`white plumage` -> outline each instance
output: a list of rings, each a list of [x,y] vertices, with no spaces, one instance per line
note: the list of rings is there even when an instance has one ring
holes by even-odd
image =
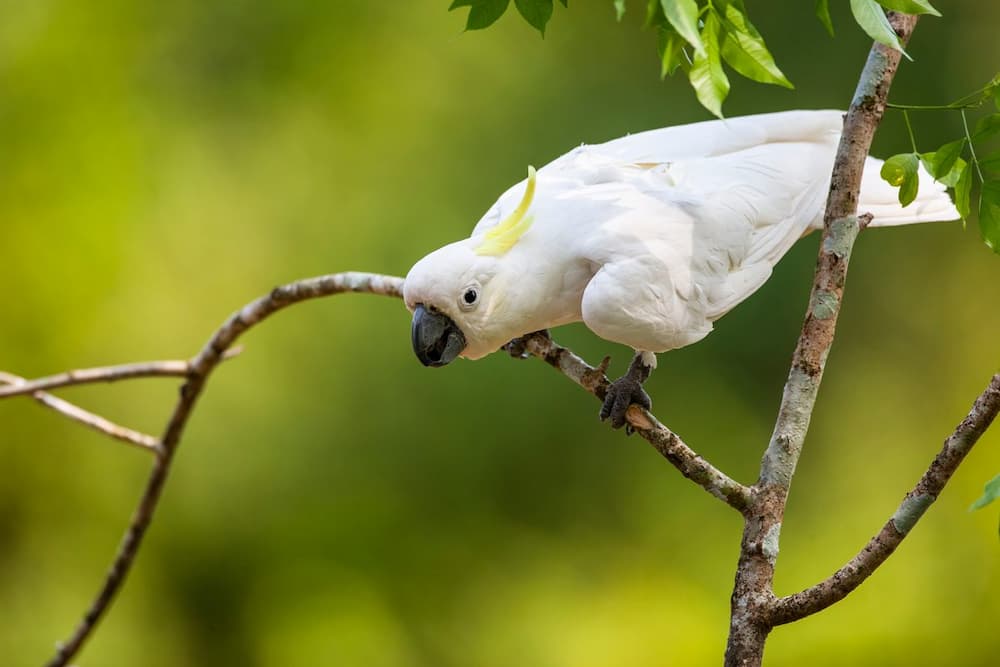
[[[449,319],[460,330],[465,343],[460,355],[477,359],[522,334],[581,319],[597,335],[644,352],[659,352],[695,343],[711,331],[713,322],[756,291],[770,276],[772,268],[796,240],[822,224],[822,210],[843,118],[839,111],[793,111],[705,122],[639,133],[597,145],[582,145],[538,170],[536,190],[527,210],[531,224],[508,250],[498,255],[478,253],[486,233],[518,207],[526,192],[527,182],[518,183],[501,196],[466,239],[441,248],[416,263],[405,280],[404,297],[411,311],[420,305]],[[904,209],[898,204],[896,190],[879,179],[880,160],[868,158],[858,210],[874,214],[873,227],[958,218],[958,214],[943,187],[921,171],[918,199]]]

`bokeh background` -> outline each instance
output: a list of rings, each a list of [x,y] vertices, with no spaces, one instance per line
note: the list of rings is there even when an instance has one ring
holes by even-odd
[[[616,25],[610,1],[558,5],[544,41],[512,12],[487,32],[463,33],[464,17],[442,1],[341,3],[300,0],[0,2],[0,369],[28,376],[125,361],[190,357],[230,311],[281,282],[351,268],[402,275],[424,253],[464,235],[508,184],[577,144],[706,117],[684,80],[659,81],[653,34],[640,31],[642,4]],[[398,300],[348,295],[294,307],[247,335],[245,353],[215,374],[189,426],[155,522],[123,593],[78,662],[82,665],[581,667],[719,664],[740,533],[739,517],[682,478],[647,445],[597,423],[597,402],[542,364],[494,356],[433,371],[419,366],[409,347],[409,315]],[[782,595],[808,586],[841,565],[881,526],[997,367],[1000,259],[958,223],[866,232],[857,247],[840,329],[784,523],[776,587]],[[0,403],[0,664],[39,665],[76,622],[99,584],[147,475],[150,459],[20,399]],[[965,511],[1000,466],[1000,429],[988,434],[899,553],[851,598],[827,612],[773,633],[766,655],[770,665],[996,664],[1000,599],[999,509]],[[703,343],[664,356],[649,385],[658,415],[701,452],[742,481],[753,481],[771,426],[808,294],[816,237],[796,246],[761,291],[729,315]],[[735,80],[728,115],[792,108],[844,107],[849,100],[869,45],[842,3],[832,3],[839,35],[831,41],[805,3],[747,3],[795,92]],[[895,101],[940,104],[976,88],[998,70],[1000,4],[968,1],[941,4],[945,19],[922,19],[892,94]],[[122,422],[158,433],[177,395],[173,380],[147,380],[62,391],[62,395]],[[958,114],[914,114],[919,147],[928,151],[962,132]],[[573,325],[556,336],[593,361],[610,352],[620,373],[630,355]],[[890,113],[877,139],[877,155],[909,150],[901,117]]]

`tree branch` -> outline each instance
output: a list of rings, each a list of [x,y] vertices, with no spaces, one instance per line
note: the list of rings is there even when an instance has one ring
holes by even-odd
[[[163,361],[139,362],[114,366],[79,369],[31,380],[22,379],[8,386],[0,388],[0,399],[68,386],[98,383],[107,383],[145,377],[187,377],[191,371],[191,363],[186,360],[169,360]],[[223,358],[228,359],[240,354],[241,349],[234,348],[228,351]]]
[[[686,477],[717,498],[740,511],[745,510],[750,498],[750,489],[731,478],[700,456],[650,413],[636,405],[631,405],[627,414],[629,425]],[[547,335],[537,333],[526,336],[522,340],[526,351],[543,360],[602,401],[610,383],[605,374],[608,361],[607,357],[597,368],[591,366],[570,350],[557,344]]]
[[[894,514],[856,556],[827,579],[803,591],[778,599],[770,620],[775,625],[792,622],[818,612],[841,600],[863,583],[895,550],[939,495],[965,457],[1000,412],[1000,374],[995,374],[966,417],[945,441],[942,448],[913,489],[907,494]]]
[[[401,278],[365,273],[341,273],[298,281],[275,289],[269,294],[250,303],[227,319],[190,362],[153,362],[75,371],[20,384],[0,397],[36,392],[41,388],[154,376],[182,376],[187,378],[168,424],[156,449],[157,457],[143,492],[100,590],[69,639],[58,645],[56,655],[47,663],[47,667],[63,667],[77,654],[109,606],[131,568],[146,530],[150,524],[186,423],[211,372],[220,362],[233,354],[230,348],[240,335],[277,311],[298,302],[345,292],[360,292],[400,297],[403,283]],[[633,405],[628,414],[630,424],[684,475],[733,507],[743,510],[749,498],[749,489],[725,475],[699,456],[649,413]],[[607,361],[597,368],[592,367],[567,349],[559,346],[546,336],[534,335],[525,338],[527,351],[545,360],[602,400],[609,382],[604,373]]]
[[[159,447],[159,442],[155,437],[120,425],[45,392],[36,390],[31,393],[36,401],[70,419],[78,422],[110,437],[139,447],[151,451],[157,451]],[[29,383],[24,378],[8,373],[0,371],[0,381],[9,385],[18,386]]]
[[[736,579],[731,602],[731,620],[725,665],[761,665],[766,638],[772,627],[769,618],[775,599],[773,591],[774,569],[778,553],[781,527],[791,481],[803,446],[829,351],[832,345],[853,245],[864,221],[856,216],[862,174],[874,134],[884,112],[889,88],[902,53],[877,42],[872,47],[847,114],[833,168],[818,259],[806,317],[793,357],[772,437],[763,457],[759,481],[754,485],[752,500],[746,516]],[[905,47],[918,17],[890,12],[889,21]]]
[[[298,281],[274,289],[271,293],[252,302],[231,316],[215,333],[202,350],[188,365],[186,383],[181,387],[180,396],[161,440],[161,445],[147,483],[100,590],[69,639],[57,645],[57,651],[46,667],[64,667],[79,650],[109,606],[132,566],[143,536],[152,518],[184,427],[211,371],[225,358],[225,352],[242,333],[275,312],[295,303],[310,299],[346,292],[360,292],[401,297],[402,278],[363,273],[341,273]]]

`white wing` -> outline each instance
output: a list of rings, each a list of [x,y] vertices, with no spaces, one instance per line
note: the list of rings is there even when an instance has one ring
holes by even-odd
[[[603,337],[649,351],[662,351],[693,343],[711,331],[712,322],[744,300],[767,280],[773,267],[797,239],[819,224],[842,122],[841,111],[792,111],[693,124],[644,132],[592,146],[582,145],[538,170],[538,193],[531,210],[535,223],[522,242],[544,248],[545,256],[573,254],[593,267],[594,275],[581,296],[581,316],[590,328]],[[953,217],[954,208],[941,188],[922,181],[921,198],[906,210],[892,203],[896,191],[887,192],[876,180],[878,162],[870,158],[861,200],[861,212],[871,208],[879,224],[899,224]],[[515,207],[525,189],[523,181],[506,192],[475,229],[473,235],[494,224]]]
[[[558,158],[547,165],[542,170],[560,166],[563,161],[572,160],[579,151],[588,149],[625,163],[654,163],[727,154],[760,145],[787,142],[808,142],[823,141],[832,135],[835,142],[842,128],[842,112],[834,110],[810,110],[781,112],[701,122],[641,132],[595,145],[584,145]]]

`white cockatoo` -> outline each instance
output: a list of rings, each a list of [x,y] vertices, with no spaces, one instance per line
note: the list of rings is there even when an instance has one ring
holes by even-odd
[[[475,360],[528,333],[580,320],[599,337],[630,346],[637,352],[628,372],[612,384],[600,416],[621,427],[629,404],[651,405],[642,385],[656,364],[655,354],[698,342],[712,330],[714,321],[747,298],[768,279],[776,262],[804,235],[821,227],[831,170],[842,127],[842,111],[824,110],[783,112],[711,121],[642,132],[597,145],[582,145],[535,171],[505,192],[476,225],[470,237],[435,250],[414,265],[404,280],[404,300],[413,313],[412,342],[417,357],[426,366],[443,366],[459,356]],[[921,170],[918,198],[905,208],[898,203],[897,191],[879,178],[880,160],[867,158],[858,211],[873,214],[872,227],[955,219],[959,216],[943,186]]]

